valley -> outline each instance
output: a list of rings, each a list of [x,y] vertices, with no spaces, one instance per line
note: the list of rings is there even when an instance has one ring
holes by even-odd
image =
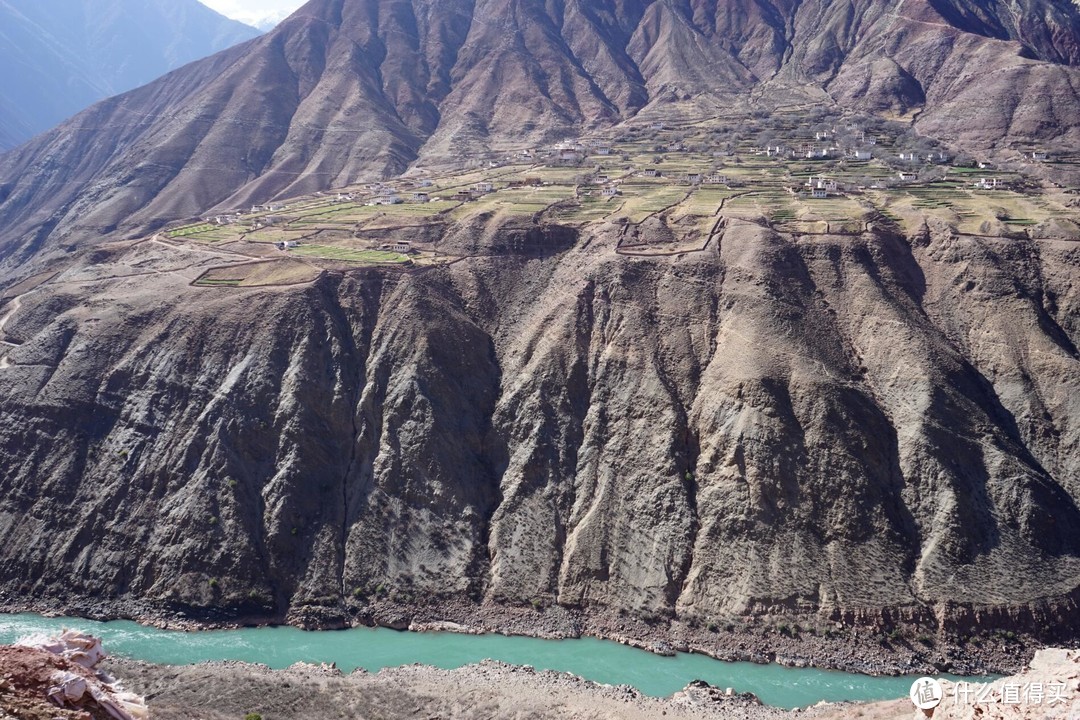
[[[0,159],[0,607],[188,627],[283,624],[314,630],[366,626],[612,639],[649,650],[870,673],[1015,671],[1041,646],[1080,641],[1080,78],[1079,11],[1069,2],[970,5],[954,0],[889,3],[546,3],[314,0],[271,32],[98,104]]]
[[[309,628],[364,624],[427,627],[450,621],[488,632],[617,638],[654,650],[677,647],[725,659],[771,660],[872,672],[1016,668],[1033,645],[1071,631],[1073,517],[1075,505],[1058,501],[1076,465],[1073,411],[1080,213],[1075,192],[1041,177],[1045,163],[1075,164],[1065,153],[1001,165],[960,157],[892,120],[795,114],[671,122],[648,119],[575,141],[466,160],[465,165],[203,215],[140,238],[99,243],[8,288],[0,328],[6,345],[0,382],[12,389],[0,435],[27,460],[7,471],[18,489],[2,505],[21,555],[7,584],[10,609],[46,609],[167,623],[287,622]],[[41,472],[67,501],[110,508],[106,546],[88,540],[101,515],[58,525],[22,511]],[[986,493],[981,517],[940,513],[970,493]],[[1038,583],[1004,584],[1018,556],[1042,570]],[[1002,583],[993,594],[957,570],[958,556],[975,571]],[[1005,529],[995,514],[1015,512],[1041,533]],[[1013,485],[994,465],[1028,478],[1018,506]],[[919,489],[928,467],[948,479],[943,487]],[[1033,409],[1016,383],[1032,383],[1043,404]],[[134,558],[121,549],[134,541],[151,551]],[[1017,292],[1009,277],[1027,277],[1032,285]]]

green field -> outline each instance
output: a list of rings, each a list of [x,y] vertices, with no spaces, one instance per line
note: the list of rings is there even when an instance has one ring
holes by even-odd
[[[361,249],[313,244],[299,246],[289,252],[299,256],[364,263],[387,264],[397,264],[410,261],[408,257],[398,253],[387,251]]]
[[[681,203],[691,190],[690,186],[634,180],[620,185],[623,203],[622,207],[611,217],[616,218],[624,218],[633,223],[640,223],[651,215]]]

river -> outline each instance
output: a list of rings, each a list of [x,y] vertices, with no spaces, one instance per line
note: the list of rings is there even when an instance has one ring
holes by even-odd
[[[282,669],[296,662],[334,663],[345,673],[359,667],[371,671],[418,662],[450,670],[489,658],[514,664],[569,672],[600,683],[631,685],[650,696],[665,697],[683,688],[689,682],[698,678],[720,688],[732,687],[741,692],[753,692],[766,704],[788,709],[810,705],[822,701],[861,701],[891,699],[907,696],[911,677],[877,677],[833,671],[719,661],[701,655],[680,653],[668,658],[613,642],[589,638],[553,640],[495,635],[468,635],[452,633],[412,633],[379,628],[359,628],[337,631],[304,631],[290,627],[268,627],[188,632],[163,630],[126,621],[99,622],[74,618],[46,618],[33,614],[0,615],[0,643],[9,643],[29,634],[73,628],[102,637],[107,653],[160,664],[187,664],[213,660],[240,660]]]

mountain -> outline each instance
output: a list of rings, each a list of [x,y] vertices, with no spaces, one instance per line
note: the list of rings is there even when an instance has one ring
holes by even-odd
[[[975,153],[1008,157],[1024,146],[1075,147],[1080,140],[1080,47],[1080,10],[1072,2],[1021,2],[1022,13],[1003,3],[975,4],[957,0],[919,0],[897,3],[823,1],[762,3],[747,0],[623,1],[451,0],[313,0],[268,35],[197,63],[137,90],[103,102],[0,160],[0,220],[13,240],[0,253],[16,259],[50,234],[59,237],[146,226],[169,219],[396,174],[413,163],[430,164],[478,155],[487,148],[531,145],[613,123],[684,100],[714,111],[748,101],[761,108],[819,103],[914,118],[914,130]]]
[[[902,668],[976,669],[978,653],[1017,653],[1016,634],[1035,642],[1080,637],[1080,228],[1074,189],[1060,186],[1080,151],[1080,11],[1070,2],[642,0],[313,0],[271,32],[99,104],[0,159],[0,588],[5,606],[62,607],[79,614],[273,620],[325,627],[368,621],[400,628],[444,619],[504,631],[656,638],[719,655],[761,660],[805,630],[791,662],[835,662],[869,671],[886,645],[907,658]],[[695,215],[682,141],[731,174],[763,159],[757,136],[766,121],[811,145],[821,133],[879,131],[893,155],[852,183],[848,196],[790,210],[817,167],[804,154],[725,189]],[[301,195],[421,169],[456,196],[516,147],[537,150],[488,200],[400,210]],[[1001,165],[991,172],[966,164],[944,180],[897,191],[896,151],[904,142],[966,151]],[[634,147],[607,160],[622,185],[533,160],[548,143],[589,134]],[[178,227],[167,224],[289,196],[288,208]],[[425,248],[409,265],[394,265],[392,247]],[[629,193],[633,183],[664,194],[650,205]],[[1031,148],[1050,148],[1062,161],[1034,163]],[[530,173],[555,178],[526,190]],[[502,190],[533,198],[515,206]]]
[[[194,0],[56,0],[46,3],[23,0],[0,1],[0,62],[9,76],[0,92],[0,151],[6,150],[50,128],[101,99],[135,88],[187,63],[259,35],[255,29],[223,17]]]
[[[153,241],[111,244],[87,255],[7,308],[6,339],[14,342],[0,369],[0,587],[7,598],[91,614],[181,612],[196,618],[257,617],[320,625],[362,620],[400,626],[413,617],[545,632],[564,610],[583,613],[575,628],[614,637],[676,618],[683,634],[709,652],[763,639],[706,630],[764,614],[851,640],[852,628],[909,627],[910,637],[1004,632],[1074,638],[1080,570],[1080,368],[1079,243],[959,236],[937,223],[911,240],[884,230],[854,235],[794,235],[733,221],[709,252],[631,259],[613,252],[622,226],[604,223],[576,231],[478,215],[471,223],[428,229],[437,250],[470,254],[447,267],[406,273],[377,268],[327,273],[315,282],[290,286],[211,289],[191,282],[203,269],[229,260],[228,250]],[[878,645],[873,629],[860,642]]]

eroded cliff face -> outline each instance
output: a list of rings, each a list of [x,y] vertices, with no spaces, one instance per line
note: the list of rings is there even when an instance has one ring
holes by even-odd
[[[1017,621],[1049,633],[1077,632],[1073,595],[1080,584],[1080,356],[1080,243],[963,236],[930,225],[915,239],[880,230],[858,236],[790,236],[735,219],[708,250],[674,257],[632,258],[614,254],[615,227],[590,228],[571,249],[469,258],[442,268],[404,273],[377,269],[325,276],[309,286],[258,290],[200,288],[167,267],[127,278],[92,280],[84,268],[66,271],[24,297],[3,331],[14,343],[0,372],[0,584],[23,597],[136,599],[152,606],[276,617],[314,612],[340,618],[382,597],[521,604],[533,601],[703,620],[769,611],[942,616],[942,607],[969,604],[989,624]],[[113,253],[111,264],[148,250],[145,244]]]

